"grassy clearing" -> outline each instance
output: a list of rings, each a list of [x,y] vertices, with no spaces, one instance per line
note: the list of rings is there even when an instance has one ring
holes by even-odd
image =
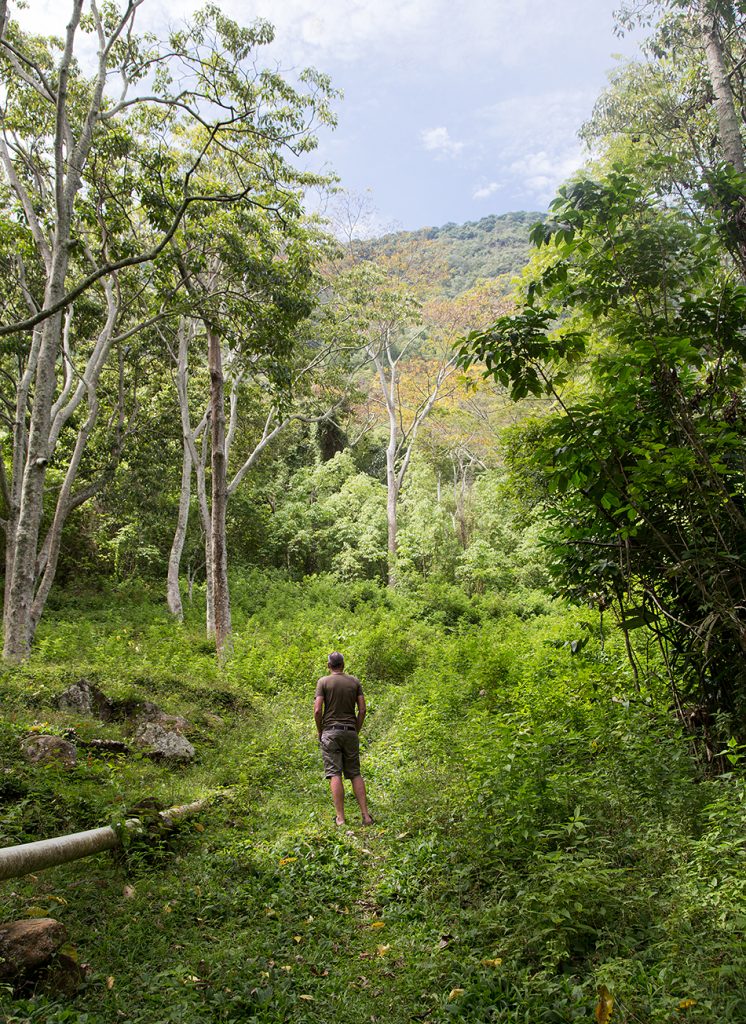
[[[657,692],[632,698],[619,638],[607,635],[602,651],[596,621],[531,594],[511,603],[468,601],[449,589],[425,600],[391,598],[367,584],[343,591],[325,578],[293,584],[256,576],[240,584],[235,657],[219,676],[196,619],[178,628],[150,601],[87,605],[46,622],[34,661],[2,679],[5,714],[2,728],[3,844],[117,820],[145,796],[166,804],[213,793],[209,809],[159,848],[135,839],[121,855],[94,858],[3,885],[4,918],[44,912],[65,921],[79,961],[90,964],[89,983],[72,999],[42,993],[0,994],[5,1020],[84,1024],[194,1022],[481,1022],[533,1024],[593,1019],[600,984],[613,993],[615,1022],[737,1021],[746,987],[745,787],[740,769],[714,781],[700,777]],[[17,757],[17,738],[36,723],[104,735],[118,728],[73,720],[51,709],[51,695],[78,677],[94,678],[110,696],[145,696],[194,720],[198,762],[175,772],[142,760],[86,759],[70,772],[28,769]],[[339,646],[364,682],[371,712],[364,734],[364,768],[377,826],[363,829],[352,803],[348,829],[335,829],[310,719],[313,685],[328,651]],[[581,653],[572,657],[568,641],[588,638]]]

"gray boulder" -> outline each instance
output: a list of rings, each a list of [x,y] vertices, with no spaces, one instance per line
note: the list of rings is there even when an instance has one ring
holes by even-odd
[[[91,715],[99,718],[104,721],[110,721],[113,716],[113,703],[99,688],[85,680],[81,680],[68,687],[57,699],[57,705],[60,709],[74,712],[78,714]]]
[[[167,713],[156,704],[149,701],[143,701],[138,708],[134,719],[137,729],[147,723],[155,723],[162,726],[165,730],[181,733],[188,732],[192,727],[188,719],[178,715],[171,715]]]
[[[156,721],[145,721],[138,726],[135,733],[135,742],[148,756],[168,761],[185,763],[191,761],[195,755],[195,748],[185,737],[175,730],[168,728]]]
[[[31,763],[37,763],[58,762],[67,767],[75,766],[77,759],[77,751],[74,744],[58,736],[42,734],[34,734],[24,738],[21,742],[21,747],[24,757]]]
[[[16,921],[0,925],[0,977],[10,977],[45,964],[65,942],[67,935],[65,927],[62,923],[50,918],[36,918],[38,919]]]

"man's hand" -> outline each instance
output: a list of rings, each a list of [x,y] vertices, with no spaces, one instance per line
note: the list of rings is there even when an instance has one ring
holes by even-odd
[[[314,699],[314,719],[317,729],[319,743],[321,742],[321,738],[323,721],[323,707],[324,701],[323,697],[319,696]]]
[[[360,692],[357,699],[357,709],[358,711],[356,725],[358,734],[359,734],[366,716],[367,710],[365,698],[362,692]]]

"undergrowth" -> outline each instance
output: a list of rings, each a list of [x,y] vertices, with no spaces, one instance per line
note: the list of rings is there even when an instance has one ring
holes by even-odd
[[[483,1024],[544,1024],[594,1019],[600,985],[611,993],[614,1023],[631,1024],[710,1023],[741,1020],[746,926],[746,788],[737,750],[731,751],[731,772],[712,778],[700,769],[655,683],[637,694],[626,668],[621,638],[612,631],[601,637],[597,618],[534,593],[468,598],[448,585],[398,597],[367,583],[344,586],[324,576],[293,584],[276,575],[250,574],[234,584],[236,636],[233,656],[221,672],[204,637],[198,607],[177,627],[147,594],[114,594],[61,605],[43,623],[31,662],[1,676],[3,716],[0,728],[0,838],[2,846],[121,820],[146,797],[163,806],[208,795],[208,808],[167,838],[134,837],[117,855],[102,855],[1,884],[5,919],[50,914],[67,925],[71,952],[87,970],[80,992],[66,997],[43,984],[14,990],[0,987],[5,1022],[194,1024],[198,1021],[329,1024],[468,1021]],[[73,726],[81,738],[122,736],[121,724],[106,725],[55,710],[54,695],[84,677],[118,700],[148,698],[192,721],[196,761],[178,771],[139,757],[82,756],[74,769],[28,767],[21,758],[18,739],[32,730],[62,733]],[[361,745],[375,827],[335,829],[310,719],[313,687],[331,649],[341,649],[364,684],[370,710]]]

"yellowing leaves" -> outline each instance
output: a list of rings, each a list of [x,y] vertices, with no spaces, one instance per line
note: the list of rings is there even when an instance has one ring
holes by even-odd
[[[305,1001],[310,1002],[314,1001],[314,997],[309,994],[301,994],[299,998]]]
[[[379,929],[385,927],[385,922],[381,921],[374,921],[367,926],[372,930]]]
[[[27,917],[36,918],[44,918],[48,916],[48,910],[38,905],[34,905],[27,908],[25,912]]]
[[[595,1010],[595,1019],[598,1024],[609,1024],[613,1010],[613,997],[605,985],[600,985],[598,988],[599,1001]]]
[[[284,857],[279,860],[279,866],[282,867],[295,862],[299,859],[294,856],[290,857]]]
[[[678,1005],[678,1009],[682,1010],[687,1009],[695,1005],[697,1001],[693,999],[689,998],[685,998],[680,1001]]]
[[[481,964],[486,967],[496,968],[502,964],[502,958],[485,958],[487,959],[482,959]]]
[[[450,1003],[452,1001],[465,994],[465,989],[458,987],[454,987],[450,992],[447,998]]]
[[[390,944],[383,944],[378,946],[377,947],[377,952],[378,956],[382,957],[386,956],[389,952],[391,948]]]

